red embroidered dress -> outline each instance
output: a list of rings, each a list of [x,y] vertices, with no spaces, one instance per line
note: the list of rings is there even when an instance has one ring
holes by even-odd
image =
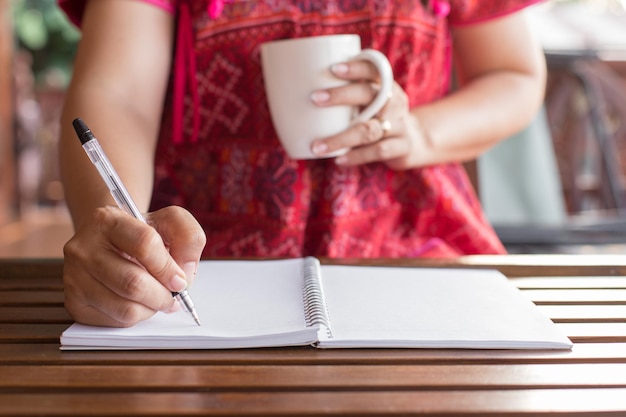
[[[537,0],[459,0],[422,2],[415,0],[238,0],[224,3],[221,15],[213,19],[208,14],[209,0],[180,1],[145,0],[178,14],[177,54],[171,93],[166,102],[155,163],[156,171],[151,210],[174,204],[187,207],[204,227],[208,239],[204,256],[277,256],[294,257],[310,255],[337,257],[446,257],[479,253],[504,253],[503,247],[486,219],[464,170],[458,163],[397,172],[379,162],[349,169],[336,166],[332,160],[295,161],[288,158],[280,146],[268,112],[258,52],[262,42],[278,39],[340,33],[358,33],[364,46],[384,51],[392,64],[396,81],[405,89],[412,107],[435,100],[447,94],[450,84],[450,26],[477,22],[515,11]],[[69,1],[63,4],[71,17],[77,17],[81,6]]]

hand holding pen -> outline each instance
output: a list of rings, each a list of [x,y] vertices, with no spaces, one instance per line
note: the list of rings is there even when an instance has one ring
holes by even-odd
[[[190,213],[180,207],[168,207],[151,213],[149,227],[91,132],[78,118],[73,124],[85,150],[96,167],[118,205],[133,217],[110,207],[100,207],[93,212],[90,221],[81,221],[73,238],[65,246],[64,279],[67,309],[76,321],[89,324],[109,326],[129,326],[147,318],[157,311],[172,311],[181,306],[194,316],[195,309],[185,290],[187,283],[199,258],[204,242],[204,235],[201,228]],[[167,302],[164,292],[168,290],[178,299],[180,303]],[[199,323],[197,315],[193,318]]]

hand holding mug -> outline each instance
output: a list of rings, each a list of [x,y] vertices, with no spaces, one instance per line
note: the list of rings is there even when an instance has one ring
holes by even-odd
[[[398,170],[420,166],[429,153],[429,140],[418,120],[410,111],[408,97],[402,88],[394,81],[391,97],[381,110],[371,119],[352,124],[345,130],[333,135],[315,140],[312,145],[313,152],[320,156],[332,154],[339,149],[350,149],[347,153],[337,158],[336,164],[350,166],[379,161],[385,162],[390,168]],[[335,64],[330,68],[335,77],[351,82],[342,86],[332,88],[316,90],[311,96],[314,103],[321,108],[348,105],[360,107],[366,106],[377,97],[380,80],[377,68],[362,59]]]
[[[306,159],[336,156],[347,152],[348,148],[339,149],[323,154],[313,154],[312,145],[315,140],[336,135],[354,125],[370,120],[375,115],[383,108],[389,99],[393,83],[393,74],[387,58],[381,53],[371,49],[361,50],[359,35],[345,34],[282,40],[266,43],[261,46],[262,67],[268,102],[273,123],[281,143],[290,157],[297,159]],[[332,106],[317,106],[312,100],[312,93],[346,86],[352,80],[339,78],[331,72],[331,66],[348,61],[357,62],[367,62],[375,70],[379,87],[367,103],[334,102]]]

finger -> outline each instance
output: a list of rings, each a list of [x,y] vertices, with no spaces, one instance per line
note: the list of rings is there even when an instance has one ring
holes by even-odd
[[[197,269],[206,241],[206,237],[202,228],[193,215],[183,208],[175,206],[170,206],[149,214],[148,221],[157,231],[169,248],[170,254],[177,264],[183,268],[189,286],[193,282]]]
[[[378,121],[378,122],[382,131],[382,138],[387,137],[385,136],[390,136],[393,130],[392,128],[392,124],[390,120],[382,117],[374,117],[374,119]]]
[[[87,283],[83,283],[80,290],[66,281],[64,286],[65,306],[69,313],[76,321],[87,324],[99,326],[114,327],[129,327],[154,315],[156,311],[149,308],[139,303],[133,302],[118,296],[96,280],[89,279]],[[98,294],[97,299],[89,299],[84,294]]]
[[[133,303],[137,303],[148,308],[153,311],[166,311],[171,309],[175,303],[171,291],[154,278],[145,268],[134,261],[124,258],[113,252],[109,252],[107,256],[103,256],[94,263],[94,270],[90,271],[98,281],[105,285],[124,302],[129,301]]]
[[[312,93],[310,97],[314,104],[320,107],[339,105],[364,106],[371,102],[379,92],[377,86],[369,83],[360,82],[355,82],[344,86],[321,90],[317,90]]]
[[[370,145],[352,149],[351,151],[335,159],[336,165],[347,166],[354,166],[373,162],[386,161],[405,156],[409,151],[409,146],[408,141],[397,137],[391,137]]]
[[[103,208],[97,210],[97,224],[102,224],[102,232],[106,240],[110,242],[117,249],[127,254],[134,259],[153,277],[172,292],[182,291],[187,285],[184,272],[171,256],[158,232],[152,227],[130,216],[121,210],[113,208]]]
[[[320,156],[342,149],[356,147],[374,143],[380,140],[385,135],[381,123],[378,119],[371,119],[364,122],[360,122],[353,125],[346,130],[336,135],[328,137],[324,139],[314,141],[311,148],[312,152]]]
[[[365,80],[369,82],[374,81],[379,81],[379,74],[377,69],[371,62],[364,60],[355,60],[351,61],[345,62],[332,65],[330,69],[333,74],[339,78],[349,80]]]

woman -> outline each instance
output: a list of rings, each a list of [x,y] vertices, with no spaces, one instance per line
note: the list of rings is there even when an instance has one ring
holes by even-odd
[[[191,281],[200,256],[243,256],[292,257],[309,255],[339,257],[447,257],[473,253],[504,253],[504,249],[486,220],[460,162],[473,159],[494,144],[527,125],[542,101],[545,78],[543,55],[527,29],[521,9],[534,0],[389,1],[385,0],[234,0],[228,3],[216,0],[114,0],[86,2],[69,0],[61,3],[83,32],[63,114],[60,148],[63,182],[76,233],[65,249],[66,306],[76,320],[97,325],[128,326],[159,312],[178,308],[169,295]],[[352,32],[361,35],[362,44],[387,54],[396,78],[391,99],[378,115],[335,136],[318,140],[311,149],[322,156],[347,146],[351,149],[344,157],[305,161],[290,160],[280,146],[269,117],[260,66],[259,45],[269,40]],[[147,211],[153,230],[114,208],[108,191],[79,147],[70,122],[80,116],[98,137],[141,209]],[[377,74],[369,64],[361,61],[333,65],[334,76],[351,81],[348,86],[311,93],[311,99],[317,106],[366,105],[375,95]],[[459,87],[451,91],[453,65]]]

